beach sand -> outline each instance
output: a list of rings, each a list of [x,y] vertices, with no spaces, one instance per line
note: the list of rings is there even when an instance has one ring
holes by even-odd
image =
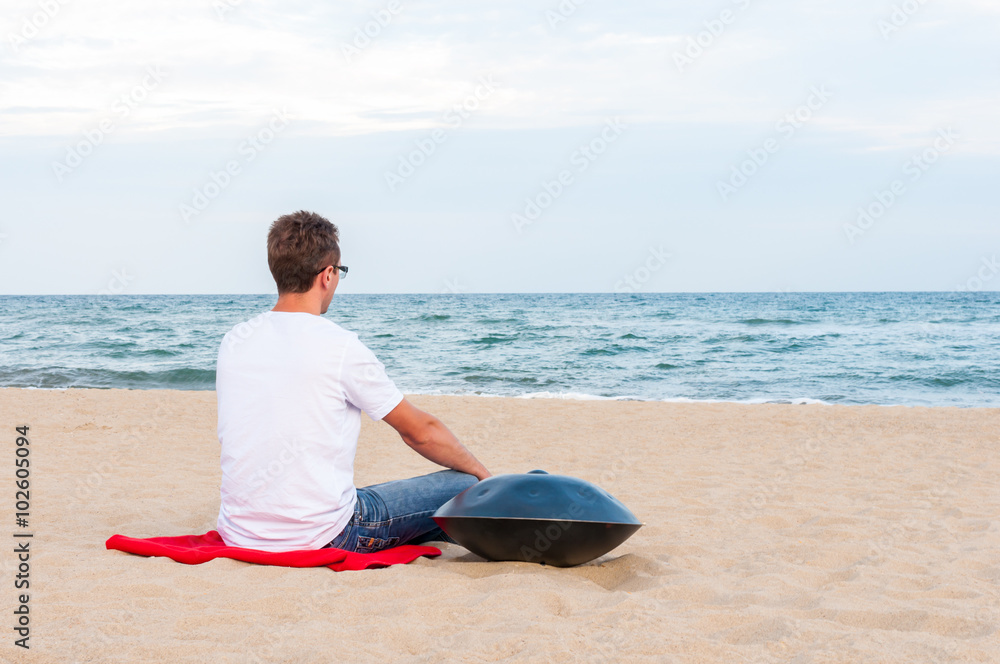
[[[1000,409],[705,404],[411,396],[413,403],[439,416],[495,474],[540,468],[593,481],[621,499],[646,525],[622,546],[590,564],[564,570],[529,563],[488,563],[456,545],[441,543],[443,556],[389,568],[356,572],[268,567],[221,559],[196,567],[104,549],[111,534],[145,537],[203,533],[216,527],[220,477],[215,392],[104,390],[26,390],[0,389],[5,436],[4,509],[8,522],[2,556],[3,662],[618,662],[995,662],[1000,660],[1000,457],[997,453]],[[32,472],[31,650],[13,646],[14,573],[14,426],[30,424]],[[388,426],[364,418],[355,472],[358,486],[439,470],[407,448]]]

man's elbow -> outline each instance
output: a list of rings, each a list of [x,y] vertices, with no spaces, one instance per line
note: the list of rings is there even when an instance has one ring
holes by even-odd
[[[433,417],[424,418],[424,419],[402,436],[405,443],[411,447],[418,447],[429,444],[435,439],[435,435],[437,420]]]

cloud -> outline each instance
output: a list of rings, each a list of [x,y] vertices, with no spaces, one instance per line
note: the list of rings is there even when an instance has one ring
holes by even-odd
[[[237,126],[254,127],[276,107],[287,107],[298,121],[292,131],[323,137],[428,128],[440,123],[441,115],[473,90],[479,77],[490,74],[502,83],[474,122],[482,128],[524,129],[595,125],[610,115],[623,115],[636,122],[771,124],[814,84],[836,81],[839,99],[816,126],[843,133],[853,133],[894,144],[948,118],[973,125],[982,145],[997,150],[998,132],[979,109],[996,98],[974,90],[992,73],[977,53],[997,51],[977,20],[997,22],[996,3],[977,0],[923,6],[888,42],[878,33],[877,21],[893,13],[893,3],[828,3],[808,7],[790,2],[759,3],[743,0],[696,8],[681,2],[604,5],[585,3],[553,25],[549,12],[559,12],[560,3],[468,5],[451,2],[345,2],[329,4],[245,0],[184,0],[135,3],[96,0],[85,5],[65,3],[28,38],[22,33],[39,10],[35,2],[18,2],[9,15],[17,17],[3,29],[7,46],[0,60],[6,74],[0,85],[0,110],[6,117],[0,135],[73,136],[100,121],[114,102],[140,82],[148,65],[162,66],[168,80],[145,99],[123,131],[130,136],[184,132],[205,135]],[[695,39],[702,44],[692,64],[680,72],[673,58]],[[852,90],[865,95],[851,102]]]

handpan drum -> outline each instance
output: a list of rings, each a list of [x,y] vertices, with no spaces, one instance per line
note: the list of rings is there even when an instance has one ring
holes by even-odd
[[[588,562],[614,549],[636,532],[642,524],[629,509],[603,489],[581,479],[535,470],[525,474],[508,474],[493,476],[481,481],[459,494],[439,508],[431,518],[450,536],[473,553],[492,561],[523,561],[566,567]]]

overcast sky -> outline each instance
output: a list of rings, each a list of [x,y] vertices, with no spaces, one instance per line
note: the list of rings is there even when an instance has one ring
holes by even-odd
[[[267,226],[280,214],[307,208],[327,217],[341,229],[342,261],[352,269],[340,292],[746,291],[998,289],[1000,242],[1000,103],[1000,3],[990,0],[900,0],[653,2],[315,2],[248,0],[93,1],[4,1],[0,61],[0,293],[274,293],[264,251]]]

